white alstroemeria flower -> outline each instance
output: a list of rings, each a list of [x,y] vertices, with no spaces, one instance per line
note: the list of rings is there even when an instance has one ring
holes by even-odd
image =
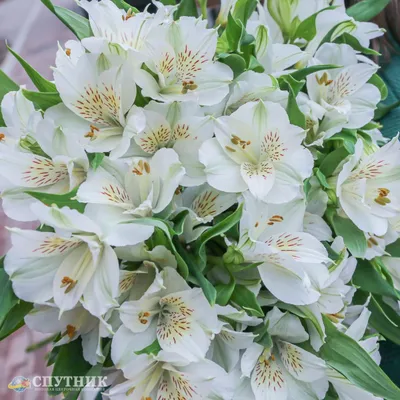
[[[273,400],[285,400],[295,398],[300,400],[313,398],[318,399],[324,398],[325,394],[318,395],[320,383],[325,377],[325,362],[311,353],[292,343],[302,343],[308,339],[308,335],[301,323],[299,318],[289,313],[283,313],[275,307],[267,315],[268,331],[273,339],[273,348],[267,348],[255,343],[246,350],[242,358],[241,365],[243,375],[251,379],[246,384],[251,386],[255,400],[263,400],[267,398]],[[327,384],[323,392],[328,389]]]
[[[190,362],[181,354],[167,352],[162,350],[155,354],[135,354],[150,345],[148,335],[144,334],[136,335],[126,329],[121,328],[113,338],[112,347],[112,358],[117,368],[122,369],[126,381],[112,385],[106,395],[113,400],[120,400],[128,398],[132,400],[155,399],[182,399],[187,398],[198,399],[202,398],[213,399],[222,392],[226,391],[222,398],[226,400],[230,399],[229,387],[226,387],[227,375],[221,367],[207,359],[196,362]]]
[[[313,165],[312,154],[300,144],[306,135],[303,129],[290,124],[286,111],[278,104],[267,102],[259,101],[245,104],[228,117],[222,117],[216,120],[216,138],[205,141],[200,150],[200,161],[204,164],[208,183],[219,190],[232,193],[244,192],[248,189],[256,198],[273,203],[278,203],[290,201],[298,195],[303,185],[303,180],[311,175]]]
[[[162,102],[181,101],[193,101],[201,105],[216,105],[229,93],[229,85],[233,79],[233,72],[229,67],[221,63],[213,61],[216,49],[218,33],[216,29],[207,29],[207,21],[190,17],[181,17],[178,21],[153,28],[148,37],[146,54],[148,59],[145,63],[152,73],[157,75],[157,81],[150,72],[142,69],[136,73],[136,81],[141,88],[143,95]]]
[[[321,295],[313,286],[313,281],[318,279],[325,280],[328,276],[328,268],[323,264],[329,261],[325,247],[315,238],[307,233],[301,232],[304,216],[304,201],[300,199],[283,205],[268,205],[256,200],[251,196],[246,196],[245,208],[240,225],[240,239],[238,247],[242,252],[246,261],[263,262],[257,269],[265,286],[277,299],[290,304],[303,305],[315,303]]]
[[[125,49],[143,50],[146,46],[146,40],[152,29],[162,23],[174,21],[168,7],[166,7],[158,2],[154,2],[157,6],[158,10],[154,15],[146,11],[138,13],[136,13],[131,10],[126,11],[117,7],[112,1],[108,0],[97,1],[79,0],[78,3],[89,15],[90,26],[93,32],[93,37],[86,38],[82,40],[83,45],[92,53],[100,53],[107,49],[107,44],[118,45]]]
[[[321,275],[313,280],[313,285],[316,290],[320,292],[320,296],[316,303],[304,306],[301,308],[307,308],[314,316],[319,323],[319,333],[314,325],[310,321],[306,321],[310,336],[310,343],[317,352],[324,343],[325,335],[325,328],[322,319],[322,315],[328,315],[333,320],[339,321],[343,319],[348,300],[348,295],[352,296],[352,287],[348,285],[355,271],[357,262],[354,257],[350,257],[346,249],[342,238],[337,236],[331,246],[332,250],[336,252],[339,256],[338,260],[329,266],[329,274],[321,279]]]
[[[304,141],[304,146],[309,147],[316,146],[323,147],[323,142],[335,134],[341,131],[347,122],[347,118],[335,110],[329,111],[314,101],[313,101],[304,93],[300,92],[297,97],[297,101],[300,109],[304,115],[306,119],[307,135]]]
[[[53,346],[59,346],[70,342],[80,337],[82,338],[83,357],[91,364],[95,365],[100,362],[104,362],[105,358],[101,347],[102,338],[109,337],[113,334],[111,325],[102,318],[97,318],[93,316],[83,307],[79,306],[69,311],[64,312],[60,318],[60,311],[52,302],[45,305],[35,305],[34,309],[25,317],[25,324],[32,330],[43,333],[50,334],[61,334],[61,338]]]
[[[230,323],[220,319],[222,324],[221,332],[217,334],[212,342],[206,357],[212,360],[225,369],[229,373],[233,372],[240,359],[240,351],[246,349],[252,344],[254,339],[256,336],[252,333],[243,331],[249,326],[257,326],[263,321],[259,318],[248,316],[245,312],[241,312],[231,306],[222,307],[217,305],[216,308],[219,317],[225,318],[234,321],[236,326],[235,330]]]
[[[171,148],[175,150],[179,157],[179,159],[186,171],[186,173],[181,183],[185,186],[196,186],[205,182],[204,166],[199,161],[199,149],[203,142],[213,136],[213,123],[211,118],[204,115],[204,111],[197,104],[190,102],[185,102],[181,103],[175,102],[167,104],[159,103],[152,101],[143,108],[133,108],[132,113],[138,112],[138,119],[142,116],[145,118],[146,124],[143,130],[139,132],[132,138],[131,145],[126,157],[136,156],[149,157],[161,148]]]
[[[183,233],[186,243],[189,243],[196,239],[205,231],[210,228],[204,224],[210,223],[214,218],[228,209],[237,202],[237,195],[235,194],[221,192],[206,184],[197,187],[187,188],[180,195],[175,198],[175,202],[177,207],[175,213],[185,210],[189,210],[189,214],[185,220]]]
[[[132,61],[130,57],[127,61],[122,61],[118,58],[86,53],[82,55],[76,63],[61,61],[59,60],[70,56],[63,50],[59,50],[58,62],[54,72],[54,77],[56,85],[64,104],[74,113],[90,124],[88,132],[84,135],[87,139],[86,150],[90,152],[106,152],[111,151],[110,157],[118,157],[124,155],[128,149],[130,140],[134,133],[143,128],[143,122],[135,116],[126,115],[135,101],[136,91],[134,65],[140,61]],[[133,58],[138,56],[130,54]]]
[[[256,38],[256,53],[257,59],[264,68],[266,73],[272,74],[276,76],[282,75],[288,68],[292,67],[297,63],[303,59],[306,55],[298,46],[284,43],[283,39],[277,29],[271,17],[262,5],[258,4],[258,18],[253,18],[248,21],[246,28],[247,32]]]
[[[236,78],[231,86],[231,92],[228,98],[225,108],[225,114],[228,115],[237,110],[241,106],[249,102],[261,100],[274,102],[282,105],[286,109],[288,97],[288,92],[280,90],[278,81],[273,76],[263,73],[259,73],[252,71],[246,71]]]
[[[66,111],[65,115],[71,117],[71,127],[75,127],[73,114],[63,106],[56,106],[47,110],[44,117],[36,125],[35,132],[31,132],[24,138],[24,151],[20,151],[16,148],[11,148],[7,146],[0,146],[0,175],[9,183],[9,187],[2,192],[3,206],[6,214],[15,220],[24,221],[33,221],[37,217],[31,212],[30,205],[36,202],[34,198],[25,193],[25,191],[33,191],[60,194],[68,193],[75,188],[85,179],[89,164],[86,153],[83,148],[77,145],[77,138],[72,131],[64,131],[58,119],[54,119],[55,115],[54,111],[62,109]]]
[[[32,135],[37,130],[37,125],[42,119],[40,111],[36,111],[32,102],[26,99],[23,94],[22,90],[9,92],[5,95],[1,103],[1,111],[6,127],[0,127],[0,143],[9,146],[18,146],[20,139]]]
[[[170,203],[176,190],[180,184],[185,171],[175,151],[171,149],[160,149],[151,159],[147,160],[142,158],[133,160],[131,165],[116,162],[105,164],[94,171],[89,171],[87,179],[80,187],[77,194],[77,199],[82,202],[108,206],[107,209],[137,216],[150,216],[154,213],[161,213]]]
[[[116,255],[111,246],[123,246],[137,244],[149,238],[153,232],[153,227],[124,223],[124,216],[119,214],[106,218],[97,214],[87,205],[85,215],[65,207],[60,209],[37,203],[31,206],[38,220],[56,229],[56,233],[15,229],[11,230],[12,247],[5,259],[5,270],[10,276],[14,291],[19,298],[29,302],[44,303],[53,298],[55,303],[61,312],[73,309],[81,300],[86,309],[95,316],[101,316],[113,307],[118,306],[117,302],[119,279],[119,263]]]
[[[358,140],[355,147],[355,153],[343,167],[337,177],[333,178],[337,183],[336,193],[340,201],[340,205],[347,217],[351,219],[357,227],[367,233],[383,236],[387,233],[389,226],[389,220],[399,215],[400,209],[400,195],[398,183],[400,176],[400,144],[397,136],[387,144],[370,155],[363,155],[363,140]]]
[[[162,349],[166,351],[180,354],[188,360],[193,361],[204,359],[206,353],[215,334],[221,330],[221,325],[218,321],[216,310],[211,307],[200,288],[191,289],[185,281],[174,269],[167,267],[161,273],[163,281],[163,288],[157,292],[145,295],[140,300],[124,302],[119,309],[120,317],[123,325],[122,329],[128,329],[137,335],[144,332],[152,338],[151,342],[157,339]]]
[[[345,44],[340,44],[325,43],[317,52],[315,56],[317,62],[324,64],[330,64],[344,66],[341,68],[318,72],[307,77],[307,87],[310,98],[330,112],[331,120],[336,114],[338,117],[338,122],[342,123],[341,116],[345,116],[347,121],[344,127],[352,129],[361,128],[373,119],[375,109],[381,98],[380,91],[373,85],[366,82],[377,72],[378,67],[370,63],[359,62],[357,54],[351,47]]]

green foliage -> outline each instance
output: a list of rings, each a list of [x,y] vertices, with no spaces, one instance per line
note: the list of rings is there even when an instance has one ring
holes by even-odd
[[[6,94],[12,91],[17,91],[19,90],[19,86],[13,81],[0,69],[0,104]],[[0,108],[0,126],[5,126],[5,124]]]
[[[334,69],[341,68],[341,66],[339,66],[331,64],[325,64],[323,65],[317,65],[303,68],[291,73],[290,76],[294,79],[298,81],[301,81],[307,77],[307,76],[317,72],[322,71]],[[280,78],[282,78],[288,75],[285,75]]]
[[[218,60],[223,63],[229,66],[232,70],[234,74],[234,78],[238,77],[241,74],[246,70],[246,63],[245,59],[241,56],[237,54],[222,53],[218,55]]]
[[[3,322],[0,329],[0,341],[4,340],[7,337],[19,329],[25,324],[24,317],[31,311],[33,307],[33,303],[29,303],[19,300],[8,313]]]
[[[49,108],[62,102],[62,101],[58,92],[38,92],[30,91],[23,89],[22,91],[24,96],[29,100],[32,101],[37,108],[43,111],[45,111]]]
[[[111,0],[117,7],[126,11],[132,10],[133,12],[138,13],[139,11],[138,9],[129,4],[123,0]],[[161,1],[164,5],[168,5],[171,3],[169,2],[164,0],[162,1]],[[173,4],[175,4],[174,2]]]
[[[145,348],[139,351],[137,351],[134,353],[138,355],[143,354],[150,354],[157,355],[161,349],[161,347],[157,339],[154,342]]]
[[[293,39],[302,38],[308,41],[311,41],[315,37],[317,33],[316,24],[316,20],[319,14],[325,11],[337,9],[337,6],[331,6],[321,10],[302,21],[298,26],[292,38]]]
[[[340,147],[326,155],[323,159],[319,167],[319,170],[327,177],[331,177],[334,172],[338,166],[344,159],[350,155],[349,151],[344,147]]]
[[[81,339],[79,338],[71,342],[62,346],[61,347],[56,358],[52,374],[52,376],[62,377],[77,376],[85,376],[90,371],[92,367],[83,357],[83,353]],[[66,379],[62,379],[59,387],[54,387],[52,386],[48,388],[48,394],[51,396],[56,396],[63,392],[67,392],[68,387]]]
[[[306,119],[304,115],[301,111],[297,103],[296,99],[298,94],[304,85],[306,81],[298,81],[291,76],[292,75],[288,75],[281,78],[287,83],[289,90],[289,94],[287,110],[289,118],[291,123],[304,129],[306,128]]]
[[[322,357],[327,363],[330,366],[346,377],[349,381],[361,388],[377,396],[390,400],[395,400],[400,398],[400,391],[390,379],[379,367],[376,363],[362,347],[358,343],[348,336],[337,330],[335,326],[324,316],[324,322],[327,336],[326,342],[322,347],[320,352]]]
[[[263,317],[264,313],[260,306],[258,302],[255,294],[245,286],[237,284],[232,294],[231,301],[239,306],[243,309],[249,314],[253,316],[259,317]]]
[[[174,19],[177,20],[181,17],[184,16],[198,17],[197,5],[195,0],[182,0],[179,4],[179,5],[174,15]]]
[[[105,154],[103,153],[89,153],[88,156],[90,164],[93,170],[96,170],[101,164],[105,156]]]
[[[397,108],[400,107],[400,101],[398,101],[389,105],[382,104],[378,104],[377,108],[375,112],[374,119],[375,121],[379,121],[392,111]]]
[[[33,191],[24,192],[35,198],[43,203],[48,206],[55,205],[60,208],[65,206],[83,213],[86,205],[87,204],[81,203],[74,199],[77,193],[78,187],[72,191],[68,193],[64,194],[55,194],[45,193]]]
[[[238,0],[235,5],[232,15],[235,19],[240,21],[243,25],[244,26],[246,26],[247,22],[255,10],[257,5],[257,0]]]
[[[390,3],[390,0],[363,0],[347,9],[347,14],[352,17],[357,21],[366,22],[372,20],[376,16],[382,11],[384,10],[386,6]]]
[[[340,217],[334,209],[328,208],[326,215],[328,220],[330,224],[337,236],[342,236],[345,244],[348,249],[354,257],[364,257],[365,253],[367,249],[367,241],[364,234],[350,219],[346,218]]]
[[[56,6],[49,0],[41,0],[44,5],[60,19],[76,36],[80,40],[89,37],[93,36],[89,21],[85,18],[74,12],[62,7]]]
[[[350,46],[355,50],[367,55],[379,56],[381,54],[380,53],[372,49],[368,48],[362,46],[356,37],[353,36],[349,33],[345,32],[342,34],[337,38],[335,40],[336,43],[344,44],[348,44]]]
[[[385,271],[384,266],[376,261],[358,260],[357,268],[353,276],[353,283],[364,291],[380,296],[387,296],[400,301],[400,293],[394,287],[389,274]]]
[[[378,74],[374,74],[370,79],[368,82],[369,83],[377,87],[379,90],[381,94],[381,100],[384,101],[388,96],[388,90],[387,86],[383,80]]]
[[[12,55],[16,58],[24,69],[34,85],[41,92],[57,92],[55,84],[51,82],[46,79],[27,62],[19,55],[15,52],[8,46],[8,49]]]

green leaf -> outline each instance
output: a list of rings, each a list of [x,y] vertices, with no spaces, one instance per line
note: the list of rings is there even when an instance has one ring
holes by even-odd
[[[4,340],[7,337],[22,327],[25,323],[23,318],[33,309],[33,304],[29,303],[20,300],[8,313],[1,326],[0,331],[0,341]]]
[[[400,107],[400,101],[398,101],[389,105],[382,104],[378,104],[376,111],[375,110],[374,120],[378,121],[382,119],[388,114],[395,109],[399,107]]]
[[[41,92],[57,92],[57,89],[54,83],[51,82],[46,79],[28,63],[19,55],[15,52],[9,47],[7,46],[12,55],[16,58],[24,69],[34,85]]]
[[[317,168],[315,174],[318,180],[322,187],[325,187],[327,189],[331,189],[331,188],[324,174],[318,169]]]
[[[44,5],[52,12],[75,34],[77,38],[81,40],[85,38],[93,36],[89,21],[85,18],[74,12],[65,8],[57,6],[54,6],[51,0],[41,0]]]
[[[400,346],[400,317],[397,312],[384,302],[381,297],[377,296],[371,296],[371,299],[368,308],[371,312],[369,323],[374,329],[386,338],[390,340]]]
[[[105,154],[103,153],[89,153],[88,156],[90,164],[93,170],[96,170],[101,164],[105,156]]]
[[[362,46],[356,37],[352,36],[350,33],[344,32],[344,33],[339,36],[339,37],[335,39],[334,43],[347,44],[350,46],[355,50],[361,52],[366,55],[380,56],[380,53],[372,49],[368,48]]]
[[[29,100],[33,102],[38,109],[45,111],[49,108],[62,102],[62,101],[58,92],[38,92],[30,91],[23,89],[22,91],[24,96]]]
[[[54,204],[60,208],[65,206],[83,213],[86,205],[85,203],[81,203],[74,199],[77,193],[78,187],[72,191],[66,194],[61,195],[31,191],[24,192],[40,201],[46,205],[50,206]]]
[[[185,261],[177,250],[173,240],[173,236],[177,234],[172,228],[172,227],[165,223],[165,221],[160,219],[154,218],[142,218],[138,219],[127,221],[127,223],[134,223],[142,225],[146,225],[156,227],[160,229],[165,233],[170,249],[174,254],[177,260],[178,266],[178,270],[181,275],[186,280],[189,274],[189,270],[188,266]]]
[[[184,224],[186,219],[189,214],[189,210],[184,210],[179,213],[173,218],[174,228],[175,233],[178,237],[179,236],[183,234]]]
[[[298,126],[304,129],[306,128],[306,119],[304,115],[301,111],[297,103],[296,99],[298,94],[305,83],[305,81],[298,81],[291,76],[292,75],[288,75],[282,78],[288,83],[289,90],[289,94],[287,110],[291,124]]]
[[[324,316],[325,327],[327,335],[326,342],[322,347],[320,353],[322,357],[329,365],[347,378],[351,382],[357,386],[379,397],[385,398],[387,400],[398,400],[400,397],[400,390],[380,368],[364,349],[355,341],[351,338],[343,333],[337,330],[335,326]]]
[[[234,18],[241,21],[244,27],[245,26],[246,26],[248,20],[255,10],[257,5],[257,0],[238,0],[235,6],[232,14]]]
[[[97,377],[102,375],[103,365],[102,363],[98,363],[90,368],[90,370],[84,375],[87,377]],[[84,385],[77,390],[67,392],[69,393],[65,396],[64,400],[78,400],[81,392],[84,387]]]
[[[206,243],[215,237],[219,236],[230,230],[232,228],[239,223],[243,210],[243,203],[237,209],[237,210],[221,221],[217,223],[212,227],[206,231],[199,237],[195,243],[195,251],[198,255],[199,261],[199,266],[202,272],[206,264],[206,252],[205,247]]]
[[[240,46],[241,40],[244,33],[244,28],[240,21],[235,20],[230,12],[228,16],[228,21],[223,36],[226,36],[226,39],[229,46],[230,51],[240,51]]]
[[[208,0],[198,0],[200,6],[202,18],[205,19],[207,19],[207,6]],[[168,1],[175,1],[173,0],[165,0]],[[171,5],[173,5],[172,3]]]
[[[226,284],[221,283],[216,285],[216,289],[217,293],[216,303],[222,306],[226,306],[230,300],[234,290],[236,286],[236,281],[229,267],[227,265],[226,268],[230,276],[230,281]]]
[[[241,56],[237,54],[222,53],[218,55],[218,60],[223,63],[229,66],[232,70],[234,74],[234,78],[238,77],[238,76],[246,70],[246,63],[245,59]]]
[[[178,20],[179,18],[183,16],[198,17],[197,5],[195,0],[182,0],[179,4],[179,5],[174,15],[174,20]]]
[[[156,355],[160,352],[161,348],[161,347],[157,339],[154,342],[145,348],[139,351],[136,351],[135,353],[136,355],[145,354],[151,354]]]
[[[377,295],[383,296],[387,296],[400,301],[400,293],[393,287],[392,283],[388,281],[383,272],[379,269],[379,265],[366,260],[358,260],[357,268],[353,276],[353,283],[364,291]]]
[[[330,138],[326,140],[327,142],[332,141],[341,141],[344,147],[349,154],[354,154],[355,152],[355,145],[357,141],[357,131],[355,130],[351,130],[343,129],[341,132],[334,135]]]
[[[126,11],[129,11],[130,9],[135,13],[139,13],[139,10],[126,2],[123,0],[111,0],[117,7]],[[170,5],[169,2],[164,0],[160,2],[164,4],[165,5]],[[172,4],[171,5],[175,5],[175,2]]]
[[[294,39],[298,38],[302,38],[308,41],[311,41],[316,35],[317,34],[316,23],[317,16],[321,13],[328,10],[332,10],[337,8],[337,6],[331,6],[323,9],[312,15],[301,22],[299,26],[298,26],[293,38]]]
[[[383,80],[378,74],[374,74],[370,79],[368,82],[369,83],[377,87],[379,90],[381,94],[381,100],[384,101],[388,96],[388,90],[387,86]]]
[[[399,257],[400,259],[400,239],[397,240],[397,241],[387,246],[386,245],[385,251],[391,255],[393,257]]]
[[[92,367],[88,362],[84,360],[81,339],[79,338],[67,344],[62,346],[57,356],[53,369],[52,376],[62,377],[77,376],[85,376],[90,371]],[[48,394],[51,396],[55,396],[67,391],[68,387],[66,379],[62,379],[58,387],[53,386],[48,388]]]
[[[290,74],[290,76],[294,79],[298,81],[301,81],[307,77],[308,75],[321,71],[334,69],[341,68],[341,66],[339,66],[331,64],[328,64],[324,65],[317,65],[301,69]],[[280,78],[282,78],[289,75],[285,75]]]
[[[258,336],[253,340],[257,343],[267,349],[271,349],[273,347],[273,343],[272,338],[268,331],[268,327],[269,323],[265,324],[266,323],[263,323],[252,332],[254,334]]]
[[[248,70],[251,70],[259,73],[263,73],[265,70],[266,69],[262,66],[254,55],[251,55],[249,59],[248,68]]]
[[[326,215],[329,221],[337,236],[342,236],[345,244],[348,249],[354,257],[364,257],[365,253],[367,249],[367,241],[365,237],[364,232],[359,229],[350,219],[340,217],[335,210],[328,208]]]
[[[241,285],[236,285],[236,286],[232,294],[231,301],[239,306],[251,315],[258,317],[263,317],[264,313],[259,304],[257,300],[256,295],[245,286]]]
[[[0,69],[0,104],[6,94],[12,91],[18,91],[19,89],[19,85],[17,84],[12,80]],[[5,124],[0,108],[0,126],[5,126]]]
[[[367,22],[371,20],[381,12],[385,9],[385,7],[389,4],[391,0],[365,0],[353,5],[346,10],[347,14],[355,19],[356,21]]]
[[[18,303],[18,299],[15,295],[12,288],[12,283],[10,279],[8,274],[4,271],[4,256],[0,260],[0,328],[3,323],[7,315],[12,308]]]
[[[344,147],[339,147],[339,148],[328,154],[323,160],[320,166],[319,167],[320,171],[327,177],[333,176],[332,175],[338,166],[344,159],[350,155],[349,151]]]

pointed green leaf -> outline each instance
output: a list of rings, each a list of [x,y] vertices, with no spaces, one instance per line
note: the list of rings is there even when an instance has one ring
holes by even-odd
[[[81,40],[85,38],[93,36],[89,21],[85,18],[78,14],[72,11],[62,7],[56,6],[49,0],[41,0],[43,4],[61,20],[76,36],[77,38]]]
[[[198,17],[197,5],[195,0],[181,0],[177,9],[175,12],[174,16],[174,20],[178,20],[180,17],[185,16],[194,17]]]
[[[365,253],[367,249],[367,241],[365,237],[364,232],[359,229],[350,219],[341,217],[337,214],[336,210],[328,209],[326,215],[331,225],[337,236],[342,236],[345,244],[348,249],[354,257],[364,257]]]
[[[4,340],[7,337],[25,325],[24,319],[27,314],[31,311],[33,307],[33,303],[29,303],[19,300],[15,306],[10,310],[3,322],[0,329],[0,341]]]
[[[10,279],[8,274],[4,271],[4,256],[0,260],[0,328],[3,323],[7,315],[12,308],[18,303],[18,299],[15,295],[12,288],[12,283]]]
[[[371,262],[366,260],[358,260],[357,268],[353,276],[353,283],[360,288],[365,291],[373,294],[390,297],[397,300],[400,300],[400,292],[395,289],[392,283],[388,281],[388,280],[379,268],[379,266],[375,265]]]
[[[139,13],[139,10],[126,2],[123,0],[111,0],[117,7],[126,11],[129,11],[130,9],[135,13]],[[161,1],[164,5],[168,5],[165,1]]]
[[[369,83],[377,87],[379,90],[381,94],[381,100],[383,101],[387,98],[388,94],[388,90],[387,86],[383,80],[378,74],[374,74],[370,79],[368,82]]]
[[[17,91],[19,90],[19,86],[12,80],[0,69],[0,104],[6,94],[12,91]],[[5,123],[2,116],[1,109],[0,110],[0,126],[5,126]]]
[[[238,0],[236,3],[232,14],[234,18],[241,21],[244,27],[245,26],[246,26],[248,20],[255,10],[257,5],[257,1],[255,0]]]
[[[55,205],[60,208],[65,206],[83,213],[86,205],[87,204],[81,203],[74,199],[77,193],[78,187],[72,191],[66,194],[61,195],[57,194],[44,193],[31,191],[24,192],[35,198],[43,203],[48,206]]]
[[[349,8],[346,11],[349,16],[353,17],[356,21],[367,22],[371,20],[381,12],[385,9],[385,7],[389,4],[391,0],[365,0],[355,4]]]
[[[288,84],[289,94],[287,110],[289,117],[291,123],[304,129],[306,128],[306,119],[304,115],[301,111],[297,103],[296,99],[298,94],[305,83],[305,81],[298,81],[290,75],[286,75],[288,76],[283,77],[284,81]]]
[[[18,61],[24,69],[34,85],[41,92],[57,92],[57,89],[54,83],[51,82],[46,79],[27,62],[19,55],[15,52],[9,47],[7,48],[11,53]]]
[[[294,39],[298,38],[302,38],[308,41],[311,41],[315,37],[317,33],[316,24],[316,20],[319,14],[326,11],[335,9],[338,7],[336,6],[331,6],[321,10],[302,21],[299,26],[298,26],[293,38]]]
[[[385,398],[387,400],[398,400],[400,397],[400,390],[390,379],[363,348],[354,340],[340,331],[324,316],[324,320],[327,337],[326,342],[322,347],[320,353],[323,359],[333,368],[342,374],[351,382],[357,386],[379,397]]]
[[[23,89],[23,95],[29,100],[33,102],[38,109],[45,111],[49,108],[62,102],[62,101],[58,92],[38,92],[30,91]]]
[[[260,306],[258,302],[255,294],[245,286],[241,285],[236,285],[236,286],[232,294],[231,301],[242,308],[249,314],[253,316],[259,317],[263,317],[264,313]]]

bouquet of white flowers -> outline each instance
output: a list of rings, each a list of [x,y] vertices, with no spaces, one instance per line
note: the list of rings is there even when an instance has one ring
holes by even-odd
[[[194,0],[154,2],[157,12],[140,12],[122,0],[78,0],[90,19],[42,0],[45,5],[76,34],[78,40],[59,45],[54,68],[54,82],[47,81],[11,48],[39,91],[22,89],[0,71],[0,171],[5,214],[18,221],[40,221],[37,230],[11,229],[12,247],[1,263],[0,340],[25,324],[31,329],[50,334],[53,347],[49,357],[59,384],[48,387],[50,396],[64,391],[69,399],[77,399],[85,381],[71,392],[66,377],[103,375],[107,382],[99,394],[114,400],[319,400],[399,400],[400,391],[379,367],[379,340],[387,338],[400,345],[400,199],[400,144],[397,136],[388,143],[381,134],[379,121],[392,107],[380,105],[388,90],[377,73],[378,67],[368,56],[378,54],[368,46],[385,32],[369,21],[385,7],[387,0],[365,0],[346,11],[342,0],[266,0],[264,6],[255,0],[223,0],[216,27],[208,28],[206,0],[200,0],[201,17]]]

